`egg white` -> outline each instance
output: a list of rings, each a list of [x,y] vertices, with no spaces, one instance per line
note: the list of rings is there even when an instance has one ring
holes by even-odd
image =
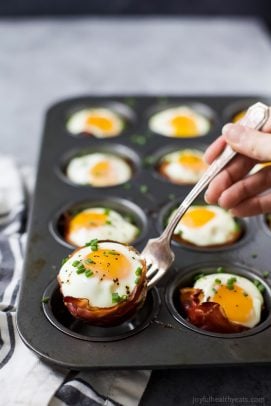
[[[106,224],[94,227],[89,226],[86,224],[79,229],[72,231],[68,229],[67,233],[67,237],[69,241],[76,246],[83,246],[89,241],[96,238],[99,240],[111,240],[123,243],[129,243],[135,240],[137,236],[139,231],[137,227],[126,219],[119,213],[111,209],[110,210],[107,218],[110,224]],[[81,212],[92,213],[90,212],[100,213],[104,213],[105,208],[97,207],[86,209]]]
[[[200,227],[189,227],[182,223],[182,221],[179,222],[174,231],[174,235],[180,235],[182,239],[187,241],[195,245],[204,247],[202,246],[218,245],[226,243],[232,240],[233,236],[236,232],[237,223],[230,213],[223,209],[217,206],[207,205],[208,206],[203,206],[215,213],[215,217],[214,217],[208,222],[204,225]],[[189,212],[201,206],[194,205],[189,208],[188,211]],[[176,211],[175,209],[168,219],[169,222]]]
[[[194,149],[192,150],[186,149],[177,151],[167,154],[161,159],[160,164],[166,163],[163,168],[163,172],[172,182],[179,183],[196,183],[201,177],[205,170],[198,171],[194,169],[184,165],[180,161],[179,163],[179,158],[181,154],[185,154],[189,153],[203,159],[203,152]]]
[[[215,274],[206,275],[197,280],[194,285],[194,288],[203,290],[203,297],[202,302],[211,301],[214,294],[213,289],[219,286],[215,281],[216,279],[220,279],[223,285],[227,285],[227,281],[234,276],[236,279],[235,285],[239,286],[241,288],[249,295],[252,300],[253,306],[252,311],[248,320],[242,324],[247,327],[252,328],[260,322],[263,303],[264,302],[263,297],[261,293],[258,289],[251,281],[244,277],[232,274],[226,273],[221,273]],[[231,320],[232,322],[236,322],[235,320]],[[238,324],[241,324],[240,321]]]
[[[111,137],[119,135],[122,130],[124,126],[123,120],[116,114],[110,110],[103,108],[94,108],[92,109],[84,109],[77,112],[70,117],[67,123],[67,128],[70,133],[75,134],[79,134],[83,132],[89,132],[93,135],[98,138]],[[89,115],[97,115],[102,116],[109,119],[113,123],[113,127],[110,132],[106,132],[99,128],[95,126],[89,126],[87,129],[85,123]]]
[[[83,185],[88,184],[99,187],[111,186],[123,183],[129,180],[132,176],[132,170],[128,163],[123,159],[117,156],[110,154],[101,153],[97,152],[78,157],[73,158],[69,163],[66,171],[68,179],[77,184],[81,184]],[[102,161],[106,161],[109,162],[115,175],[114,181],[110,183],[107,182],[107,180],[100,177],[96,177],[91,174],[91,169],[97,164]]]
[[[178,106],[180,107],[175,107],[167,109],[157,113],[150,118],[149,122],[149,126],[152,131],[159,134],[170,137],[175,137],[171,123],[170,123],[173,118],[179,115],[184,115],[192,117],[196,120],[198,130],[196,136],[203,136],[209,131],[210,127],[210,123],[208,119],[202,115],[196,112],[189,107],[185,106]]]
[[[108,242],[99,243],[99,248],[107,250],[115,250],[126,256],[131,265],[131,271],[127,277],[122,279],[119,278],[119,287],[111,280],[107,280],[105,279],[101,281],[99,277],[94,275],[90,277],[86,277],[84,273],[80,274],[76,273],[76,268],[71,264],[76,260],[80,261],[89,255],[92,251],[90,247],[84,247],[76,251],[61,268],[58,275],[58,278],[61,285],[61,290],[64,297],[68,296],[80,299],[88,299],[90,306],[105,308],[111,307],[115,305],[112,301],[112,293],[117,293],[121,296],[126,295],[126,286],[128,286],[131,293],[137,285],[135,284],[136,277],[135,272],[139,267],[142,268],[142,264],[139,255],[134,252],[131,248],[120,244]]]

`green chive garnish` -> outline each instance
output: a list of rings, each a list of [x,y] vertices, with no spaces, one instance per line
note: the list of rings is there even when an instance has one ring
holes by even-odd
[[[117,293],[112,293],[112,303],[119,303],[123,301],[127,300],[128,295],[127,297],[127,295],[123,295],[121,296],[116,292]]]
[[[41,303],[47,304],[49,302],[50,298],[51,297],[46,296],[44,297],[43,297],[41,301],[43,302]]]
[[[144,185],[140,185],[140,192],[144,194],[148,192],[148,186],[143,184]]]
[[[91,250],[93,251],[97,251],[98,249],[98,239],[95,239],[91,240],[92,241],[86,243],[85,246],[90,246]]]
[[[136,144],[139,145],[144,145],[146,144],[146,140],[145,136],[141,135],[134,135],[131,137],[131,141]]]
[[[94,262],[91,258],[88,258],[83,261],[87,264],[95,264],[95,260]]]
[[[258,289],[261,293],[264,292],[265,288],[263,284],[259,281],[258,280],[254,280],[253,282],[254,284]]]
[[[94,275],[94,272],[93,271],[88,269],[88,270],[85,271],[85,275],[86,277],[90,277]]]
[[[216,270],[217,273],[224,273],[225,271],[226,270],[222,267],[218,267]]]
[[[266,280],[269,276],[269,272],[267,271],[266,271],[264,273],[263,271],[263,276]]]
[[[84,266],[84,265],[81,264],[81,265],[77,267],[77,271],[76,269],[77,274],[81,274],[85,272],[86,270]]]
[[[138,267],[135,272],[135,273],[137,276],[141,276],[142,272],[142,268],[140,267]]]
[[[68,261],[69,257],[66,257],[62,259],[62,265],[63,265]]]
[[[138,285],[140,281],[140,277],[138,277],[136,278],[134,283],[137,285]]]
[[[194,281],[196,281],[205,276],[205,273],[200,273],[196,275],[195,274]]]
[[[73,260],[72,266],[77,267],[78,267],[79,264],[80,266],[80,261],[79,260],[75,260],[74,262]]]
[[[131,189],[131,184],[129,183],[125,183],[123,186],[123,188],[127,190]]]
[[[220,284],[221,284],[221,280],[219,279],[215,279],[215,283]]]

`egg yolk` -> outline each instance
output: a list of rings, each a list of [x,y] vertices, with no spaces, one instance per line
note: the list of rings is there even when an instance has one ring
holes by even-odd
[[[226,285],[220,285],[215,294],[210,300],[217,303],[222,306],[229,320],[236,322],[243,323],[247,321],[250,317],[253,306],[252,298],[246,294],[244,290],[235,284],[234,289],[230,290]]]
[[[183,115],[180,115],[173,117],[170,122],[171,125],[173,129],[173,134],[177,137],[197,136],[198,134],[198,128],[197,123],[195,118],[188,116]]]
[[[86,127],[95,127],[102,131],[106,133],[112,131],[114,126],[113,125],[112,119],[110,119],[106,117],[98,115],[99,114],[96,115],[92,114],[94,115],[89,115],[86,119],[85,123]]]
[[[93,166],[91,167],[90,172],[92,176],[97,177],[106,178],[110,176],[111,168],[111,166],[109,162],[105,160],[104,160],[97,163]]]
[[[233,117],[232,122],[235,123],[242,119],[245,115],[246,114],[246,110],[244,110],[238,113]]]
[[[90,270],[101,279],[105,280],[122,279],[126,278],[131,272],[131,264],[129,260],[126,256],[119,252],[115,250],[101,249],[96,250],[91,253],[85,258],[84,263],[85,268]]]
[[[105,225],[108,218],[108,215],[103,213],[92,211],[94,212],[81,212],[73,217],[70,221],[69,225],[70,231],[70,232],[74,232],[82,228],[90,227],[89,228]]]
[[[206,165],[201,157],[192,154],[186,153],[184,154],[180,154],[179,159],[179,163],[183,166],[188,167],[186,168],[192,169],[196,171],[204,170],[206,167]]]
[[[206,224],[212,219],[215,217],[215,213],[212,211],[206,208],[196,208],[185,213],[181,221],[181,223],[188,227],[194,228],[198,228],[205,225]]]

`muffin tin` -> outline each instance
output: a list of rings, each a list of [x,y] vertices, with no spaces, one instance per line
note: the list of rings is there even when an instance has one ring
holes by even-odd
[[[49,362],[74,369],[133,368],[167,368],[171,367],[255,364],[271,363],[270,335],[271,331],[271,277],[264,278],[265,272],[270,270],[269,248],[271,243],[271,234],[268,230],[263,216],[241,220],[243,231],[242,239],[230,246],[211,249],[200,249],[172,243],[176,258],[172,267],[157,287],[149,291],[145,304],[133,318],[120,326],[109,328],[93,327],[72,318],[63,304],[56,278],[62,259],[72,252],[73,247],[64,240],[61,225],[64,213],[73,208],[84,208],[98,205],[107,206],[133,216],[135,222],[143,230],[133,245],[141,251],[149,238],[156,236],[161,232],[166,214],[182,200],[193,186],[172,184],[158,175],[155,168],[161,153],[183,148],[196,148],[203,149],[219,135],[222,127],[236,113],[257,101],[271,104],[271,98],[263,97],[146,97],[142,96],[122,97],[90,97],[86,96],[62,101],[51,107],[46,116],[34,201],[29,228],[27,249],[18,312],[18,330],[24,342],[41,357]],[[259,280],[265,287],[265,306],[262,322],[252,330],[236,334],[215,334],[198,329],[184,319],[176,301],[179,286],[192,284],[193,274],[203,272],[209,273],[221,265],[231,272]],[[65,168],[69,159],[79,153],[99,150],[114,152],[127,158],[133,165],[133,178],[125,184],[102,188],[74,185],[65,177]],[[193,138],[171,138],[151,133],[148,127],[148,119],[153,113],[166,108],[182,104],[197,107],[211,119],[211,129],[207,135]],[[67,119],[74,112],[87,107],[105,107],[124,112],[129,121],[120,135],[109,139],[99,139],[81,134],[77,136],[69,133],[66,128]]]

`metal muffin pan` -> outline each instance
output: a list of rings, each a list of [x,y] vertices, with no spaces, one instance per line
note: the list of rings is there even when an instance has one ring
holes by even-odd
[[[271,105],[271,97],[166,97],[122,96],[102,97],[90,97],[86,96],[62,101],[51,107],[47,113],[38,171],[34,202],[29,226],[28,243],[18,310],[18,330],[24,342],[44,359],[55,364],[75,369],[134,368],[163,368],[189,366],[202,366],[256,364],[271,364],[271,349],[269,345],[271,329],[270,314],[270,290],[271,276],[263,279],[264,272],[271,271],[269,253],[271,235],[262,216],[240,221],[244,226],[244,234],[240,240],[231,246],[219,249],[192,249],[175,243],[171,244],[177,258],[170,270],[154,291],[149,292],[146,303],[134,318],[117,327],[103,329],[89,326],[72,318],[63,305],[57,285],[56,278],[62,259],[72,252],[73,247],[64,241],[58,222],[63,213],[73,207],[85,207],[99,204],[108,206],[134,216],[135,221],[142,229],[142,233],[133,245],[140,251],[148,239],[157,235],[162,229],[165,213],[182,199],[192,187],[170,183],[155,173],[155,164],[162,153],[182,148],[201,148],[210,144],[220,133],[221,128],[231,115],[259,100]],[[200,331],[189,324],[178,310],[176,303],[176,291],[188,273],[214,266],[225,265],[237,273],[261,280],[266,286],[266,308],[263,314],[264,320],[248,334],[222,335]],[[72,184],[65,178],[65,166],[69,158],[79,153],[109,149],[127,158],[134,163],[135,172],[130,181],[121,185],[99,188]],[[159,110],[181,104],[200,107],[211,119],[212,124],[209,133],[204,136],[191,138],[170,138],[151,132],[148,127],[149,117]],[[66,128],[67,118],[75,111],[91,106],[96,107],[121,108],[128,112],[127,123],[120,135],[109,139],[99,139],[81,134],[77,136],[70,134]]]

